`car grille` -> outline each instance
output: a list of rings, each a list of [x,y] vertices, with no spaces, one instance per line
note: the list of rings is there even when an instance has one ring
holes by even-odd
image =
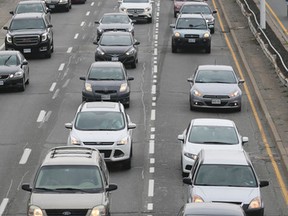
[[[144,9],[127,9],[127,12],[131,14],[139,14],[144,12]]]
[[[112,145],[115,143],[113,142],[82,142],[86,145]]]
[[[185,34],[184,37],[187,38],[199,38],[199,35],[193,34]]]
[[[30,36],[15,36],[13,39],[14,44],[20,46],[33,45],[37,45],[40,41],[40,36],[38,35],[34,36],[32,35]]]
[[[117,90],[96,90],[95,93],[102,94],[110,94],[117,93]]]
[[[10,75],[0,75],[0,79],[7,79],[9,76]]]
[[[50,210],[46,210],[46,212],[47,216],[63,216],[67,215],[72,216],[85,216],[87,215],[87,211],[89,210],[86,209],[48,209]]]
[[[104,32],[111,31],[121,31],[125,32],[128,30],[121,28],[113,28],[109,29],[104,29]]]
[[[204,95],[203,98],[218,99],[228,99],[231,98],[227,95]]]
[[[98,151],[102,154],[104,154],[104,158],[109,158],[111,154],[112,151],[110,150],[100,150]]]

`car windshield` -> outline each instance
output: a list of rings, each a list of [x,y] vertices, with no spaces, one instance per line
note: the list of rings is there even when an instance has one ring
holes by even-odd
[[[148,0],[123,0],[124,3],[147,3],[150,1]]]
[[[132,41],[130,36],[128,35],[103,35],[100,40],[100,45],[103,46],[128,46],[132,45]]]
[[[206,19],[205,21],[205,19],[193,18],[179,18],[176,25],[176,29],[207,29]]]
[[[0,64],[1,66],[6,65],[6,66],[13,65],[19,65],[19,61],[16,55],[14,54],[6,54],[4,55],[0,55]]]
[[[122,69],[118,67],[91,67],[89,72],[88,79],[89,80],[124,80],[124,73]]]
[[[183,5],[182,9],[181,9],[180,13],[187,14],[211,14],[211,11],[209,7],[205,5]]]
[[[197,144],[212,144],[219,145],[217,144],[227,145],[231,145],[238,144],[239,142],[238,138],[237,133],[234,127],[220,126],[193,126],[190,131],[190,133],[188,139],[189,142]]]
[[[129,17],[124,15],[106,15],[105,17],[104,15],[101,21],[102,24],[120,23],[124,24],[128,24],[129,22]]]
[[[41,4],[39,3],[29,3],[27,4],[19,4],[16,9],[16,14],[25,13],[36,12],[43,13],[44,11],[44,10]]]
[[[239,187],[257,187],[257,183],[255,175],[251,167],[250,166],[242,165],[235,165],[215,164],[205,164],[201,165],[196,175],[194,183],[195,185],[204,186],[218,186]]]
[[[122,113],[121,112],[101,111],[87,111],[83,112],[79,112],[77,115],[75,122],[75,128],[79,130],[92,130],[113,131],[122,130],[125,126],[124,118]]]
[[[195,82],[198,83],[217,83],[236,84],[237,82],[235,75],[233,71],[225,70],[199,70],[197,74]]]
[[[97,166],[85,165],[51,165],[47,166],[42,166],[37,175],[35,184],[34,188],[40,190],[45,190],[49,191],[51,190],[55,191],[62,190],[74,192],[98,192],[103,191],[103,184],[99,169]]]
[[[10,29],[11,30],[29,29],[43,29],[45,28],[45,24],[43,20],[43,19],[38,18],[36,19],[32,18],[34,19],[15,19],[11,22]]]

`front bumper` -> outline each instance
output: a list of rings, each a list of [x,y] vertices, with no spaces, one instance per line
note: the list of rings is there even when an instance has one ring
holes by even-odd
[[[0,88],[7,87],[22,86],[23,82],[23,77],[10,78],[5,76],[6,77],[4,77],[0,75]]]
[[[119,93],[119,92],[103,94],[95,92],[95,93],[84,91],[82,91],[82,98],[86,101],[105,101],[120,102],[123,104],[129,104],[130,102],[130,92]]]
[[[193,47],[210,47],[211,45],[211,39],[209,38],[190,38],[176,37],[172,37],[172,45],[180,48]]]
[[[46,53],[50,51],[51,50],[51,46],[50,41],[46,42],[42,42],[36,45],[17,46],[15,44],[11,43],[12,44],[5,42],[5,50],[17,50],[24,54],[25,55],[33,54]]]
[[[264,209],[263,207],[258,209],[248,209],[248,204],[244,204],[242,207],[246,214],[246,216],[263,216],[264,214]]]
[[[119,61],[126,65],[128,65],[134,63],[136,59],[136,55],[128,55],[124,54],[114,55],[108,54],[100,55],[96,53],[95,56],[95,61]]]
[[[61,10],[65,9],[65,10],[69,8],[70,7],[69,2],[68,0],[67,2],[63,2],[62,4],[62,2],[58,2],[54,3],[55,2],[47,3],[46,1],[46,5],[49,9],[54,10]]]

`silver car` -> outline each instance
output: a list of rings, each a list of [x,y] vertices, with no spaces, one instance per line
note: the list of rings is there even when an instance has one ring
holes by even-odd
[[[132,123],[128,115],[125,111],[123,104],[115,102],[84,102],[79,106],[73,122],[64,124],[66,128],[71,130],[68,139],[68,145],[73,145],[88,146],[96,148],[99,150],[106,162],[119,162],[121,161],[125,168],[129,169],[131,167],[132,149],[132,129],[136,128],[136,124]]]
[[[195,73],[193,77],[188,78],[188,82],[192,83],[189,96],[190,106],[190,110],[194,110],[197,108],[223,108],[234,109],[241,112],[241,106],[242,92],[238,84],[244,83],[244,80],[239,79],[236,75],[232,67],[233,66],[219,65],[201,65],[196,68]]]

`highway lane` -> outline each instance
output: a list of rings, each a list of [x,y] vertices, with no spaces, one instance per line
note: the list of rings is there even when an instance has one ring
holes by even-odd
[[[159,18],[159,22],[155,19],[153,24],[136,24],[136,37],[141,43],[139,47],[139,63],[136,69],[128,69],[128,73],[135,77],[132,86],[131,108],[127,110],[131,118],[137,125],[134,135],[134,146],[132,166],[132,170],[121,170],[118,166],[110,165],[111,181],[118,184],[119,189],[112,193],[112,215],[175,215],[179,208],[186,200],[186,188],[181,182],[180,157],[180,147],[176,136],[183,131],[192,117],[211,117],[230,118],[236,122],[242,135],[249,136],[250,140],[246,148],[252,156],[260,175],[264,179],[268,178],[276,182],[274,186],[263,189],[268,215],[281,215],[285,206],[273,172],[265,151],[262,146],[262,141],[245,95],[242,113],[208,112],[190,112],[188,102],[189,85],[186,80],[191,74],[197,64],[232,64],[231,55],[219,30],[213,36],[212,51],[210,55],[198,52],[171,54],[170,39],[171,30],[168,25],[174,22],[171,1],[161,1]],[[28,194],[20,190],[19,186],[22,181],[29,182],[48,149],[66,142],[68,132],[64,127],[64,123],[71,121],[76,110],[81,101],[81,94],[82,82],[78,77],[85,74],[93,58],[95,48],[92,42],[95,36],[95,27],[92,22],[104,13],[116,10],[116,1],[97,1],[91,6],[92,0],[88,0],[85,5],[74,5],[70,13],[54,13],[52,19],[55,35],[55,52],[50,59],[29,59],[31,70],[31,83],[24,93],[4,91],[0,96],[0,135],[1,139],[0,152],[1,199],[8,197],[10,202],[4,215],[25,215],[26,205]],[[25,147],[33,150],[26,164],[18,165]],[[271,197],[276,199],[279,207],[274,214],[274,207]],[[46,112],[44,118],[38,117],[41,111]],[[69,47],[73,47],[71,53],[67,53]],[[155,37],[157,28],[159,35]],[[151,88],[152,84],[156,89]]]

